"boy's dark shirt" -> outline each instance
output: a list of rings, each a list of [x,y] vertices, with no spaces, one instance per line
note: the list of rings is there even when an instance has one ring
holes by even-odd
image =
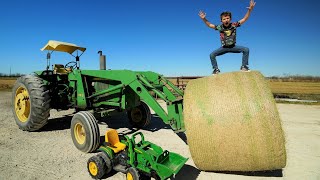
[[[233,22],[227,27],[226,28],[223,24],[216,26],[215,30],[218,30],[220,32],[220,36],[221,44],[223,47],[234,47],[236,43],[236,31],[237,27],[240,27],[240,22]]]

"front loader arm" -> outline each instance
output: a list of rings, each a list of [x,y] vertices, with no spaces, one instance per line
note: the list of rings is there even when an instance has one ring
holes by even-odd
[[[137,79],[128,85],[140,96],[140,97],[144,102],[148,104],[163,121],[165,124],[169,124],[174,130],[180,132],[185,130],[183,118],[183,97],[182,99],[183,94],[180,90],[169,81],[164,78],[160,75],[153,72],[137,72]],[[150,92],[154,92],[155,95],[161,99],[166,103],[167,111],[163,109],[155,97],[150,94]],[[168,86],[172,88],[172,90],[169,90]]]
[[[162,76],[153,72],[136,72],[128,70],[77,70],[73,72],[71,80],[77,80],[77,104],[84,106],[86,102],[92,102],[87,100],[101,96],[108,97],[114,97],[116,93],[120,96],[118,100],[113,99],[100,101],[92,103],[94,107],[109,106],[119,107],[122,109],[130,108],[138,105],[136,99],[144,101],[150,108],[154,110],[157,115],[162,119],[165,124],[169,124],[175,131],[183,131],[185,130],[183,118],[183,92]],[[84,77],[93,78],[100,78],[112,82],[109,87],[94,93],[86,95],[84,91],[86,83],[82,81],[86,78]],[[157,99],[158,98],[162,99],[166,104],[167,109],[162,108]],[[135,101],[129,101],[134,97]]]

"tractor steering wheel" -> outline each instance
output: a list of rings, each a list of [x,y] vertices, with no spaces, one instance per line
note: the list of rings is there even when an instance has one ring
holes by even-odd
[[[68,73],[71,69],[72,72],[72,70],[77,68],[77,62],[73,61],[69,62],[64,66],[64,68]]]

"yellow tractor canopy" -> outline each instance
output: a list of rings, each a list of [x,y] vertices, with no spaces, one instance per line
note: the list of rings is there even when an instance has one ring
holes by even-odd
[[[79,50],[83,52],[87,49],[86,48],[77,46],[77,45],[70,43],[57,41],[51,40],[49,40],[47,44],[41,49],[41,51],[48,50],[58,51],[62,52],[66,52],[70,54],[72,54],[74,51]]]

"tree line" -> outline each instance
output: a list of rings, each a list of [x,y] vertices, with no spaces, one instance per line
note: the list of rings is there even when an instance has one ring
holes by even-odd
[[[289,82],[301,82],[299,81],[308,82],[320,82],[320,76],[303,75],[286,75],[282,76],[274,76],[268,77],[266,78],[272,81]]]
[[[23,75],[25,74],[18,73],[8,74],[4,73],[0,73],[0,77],[18,77]]]

